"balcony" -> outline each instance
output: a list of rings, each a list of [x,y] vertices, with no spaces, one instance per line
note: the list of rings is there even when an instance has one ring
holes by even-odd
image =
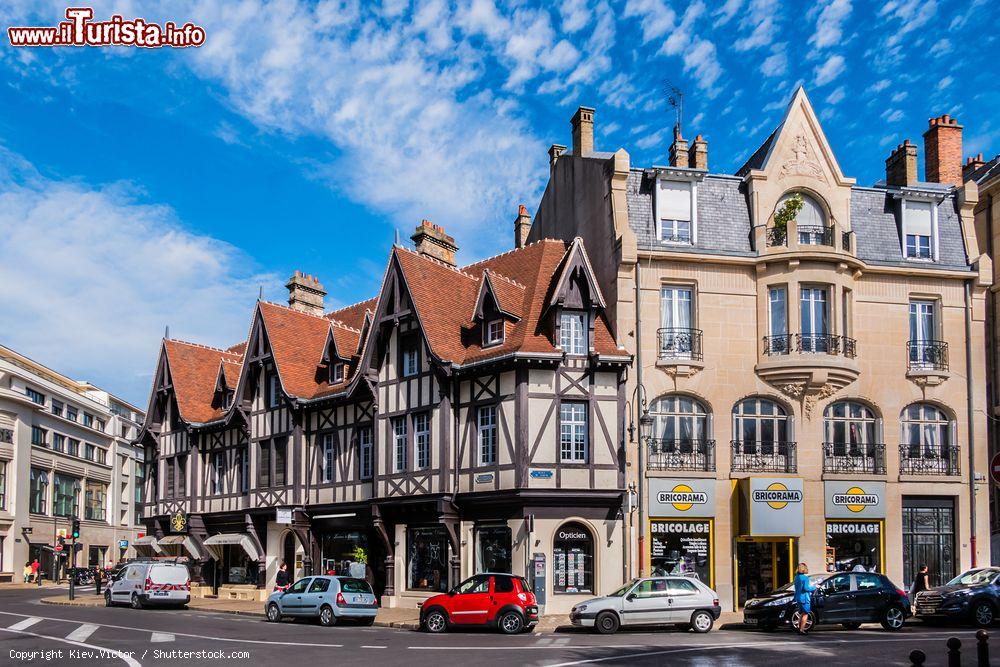
[[[934,386],[942,383],[950,376],[949,369],[949,360],[948,343],[944,341],[934,340],[914,341],[907,341],[907,377],[919,385],[929,385]]]
[[[647,469],[659,471],[715,471],[715,441],[704,439],[681,439],[677,440],[649,439],[648,446]]]
[[[860,369],[855,359],[857,351],[855,339],[844,336],[828,334],[783,334],[763,337],[762,356],[755,369],[760,378],[796,396],[823,393],[828,394],[841,389],[856,380],[860,373]]]
[[[692,375],[703,368],[702,333],[701,329],[681,328],[672,327],[657,329],[657,366],[664,369],[668,374],[684,376]]]
[[[824,447],[823,473],[885,475],[886,473],[884,444],[871,444],[865,445],[840,442],[826,442]]]
[[[952,476],[960,474],[959,458],[959,448],[955,446],[904,444],[900,446],[900,475],[939,475]]]
[[[813,245],[834,246],[834,240],[835,228],[832,226],[809,226],[799,225],[797,229],[799,245]]]
[[[792,473],[797,472],[796,450],[796,442],[770,441],[731,441],[732,451],[731,471],[736,472],[759,472]]]
[[[856,355],[856,343],[855,339],[844,336],[825,334],[784,334],[773,336],[765,336],[763,350],[764,356],[786,355],[794,353],[799,354],[817,354],[840,355],[853,359]]]

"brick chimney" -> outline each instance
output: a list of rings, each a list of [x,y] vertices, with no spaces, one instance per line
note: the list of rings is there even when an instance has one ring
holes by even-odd
[[[673,134],[673,141],[669,149],[669,165],[673,167],[685,167],[688,163],[688,143],[681,135],[680,125],[675,124]]]
[[[560,156],[562,156],[566,149],[566,146],[558,144],[553,144],[548,151],[550,166],[550,170],[554,169],[557,161]]]
[[[458,250],[454,238],[446,234],[443,227],[424,219],[411,237],[418,253],[437,259],[452,266],[456,266],[455,255]]]
[[[962,126],[958,124],[957,120],[946,114],[939,117],[929,119],[929,129],[923,134],[925,153],[925,181],[932,182],[950,184],[958,186],[962,184]]]
[[[594,117],[595,109],[582,106],[578,108],[571,121],[572,129],[572,146],[574,155],[579,156],[588,156],[592,154],[594,149],[594,140],[593,135]]]
[[[886,181],[887,185],[900,186],[912,185],[917,182],[917,147],[906,138],[903,143],[898,145],[886,160]]]
[[[708,146],[702,135],[698,134],[688,151],[688,166],[695,169],[708,170]]]
[[[974,157],[968,157],[966,162],[962,168],[962,172],[963,182],[969,178],[973,172],[980,168],[985,164],[982,153],[980,153]]]
[[[289,294],[288,302],[290,307],[296,310],[318,316],[324,316],[324,297],[326,293],[318,278],[296,270],[293,275],[286,284]]]
[[[531,218],[526,208],[523,204],[518,206],[518,214],[514,223],[515,249],[523,248],[527,243],[527,239],[531,229]]]

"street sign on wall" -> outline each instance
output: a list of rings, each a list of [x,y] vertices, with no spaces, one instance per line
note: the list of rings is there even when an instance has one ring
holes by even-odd
[[[990,474],[993,480],[996,485],[1000,486],[1000,451],[993,456],[990,465]]]

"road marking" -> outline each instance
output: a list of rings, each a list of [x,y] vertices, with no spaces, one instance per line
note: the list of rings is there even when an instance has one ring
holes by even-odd
[[[66,636],[67,639],[82,642],[87,640],[99,627],[98,625],[84,623],[75,630]]]
[[[41,621],[43,619],[40,617],[29,617],[25,619],[14,624],[8,627],[9,629],[17,631],[25,629]]]
[[[366,649],[384,649],[388,647],[384,645],[383,645],[362,645],[361,648]]]
[[[509,646],[408,646],[407,650],[456,650],[460,651],[469,650],[473,651],[484,650],[538,650],[543,649],[554,650],[563,650],[567,648],[641,648],[645,646],[641,644],[575,644],[571,647],[564,645],[559,645],[543,644],[539,644],[520,646],[513,645]]]
[[[53,637],[23,630],[15,630],[12,625],[11,628],[0,628],[0,632],[10,632],[64,643],[97,651],[102,652],[106,655],[112,655],[123,661],[130,667],[141,667],[140,663],[131,657],[117,650],[96,645],[72,640],[67,638]]]
[[[150,641],[154,643],[159,643],[172,642],[176,639],[174,634],[161,632],[152,632]]]

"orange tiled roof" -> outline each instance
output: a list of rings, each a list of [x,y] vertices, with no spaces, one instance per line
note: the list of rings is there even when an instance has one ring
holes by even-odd
[[[222,350],[177,340],[164,340],[164,346],[177,404],[180,415],[183,420],[190,423],[203,423],[215,420],[221,417],[224,411],[212,407],[219,366],[228,355]]]

